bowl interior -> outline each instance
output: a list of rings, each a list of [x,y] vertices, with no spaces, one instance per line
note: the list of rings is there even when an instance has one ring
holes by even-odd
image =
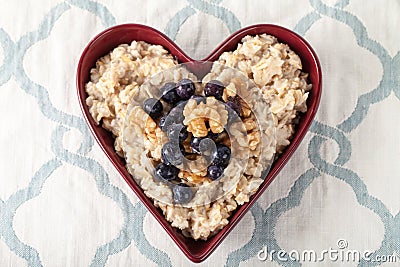
[[[250,208],[258,198],[262,194],[296,149],[306,133],[314,117],[318,107],[321,94],[321,69],[317,56],[308,43],[294,32],[279,26],[266,24],[256,25],[241,29],[229,37],[203,60],[194,60],[189,57],[166,36],[153,28],[137,24],[123,24],[108,29],[96,36],[87,46],[83,52],[78,65],[77,74],[77,86],[79,102],[85,118],[95,138],[107,156],[122,176],[139,198],[171,237],[177,245],[189,259],[195,262],[200,262],[206,259],[216,248]],[[90,79],[90,69],[94,67],[97,60],[108,53],[120,44],[130,43],[134,40],[162,45],[181,63],[190,62],[194,72],[204,75],[209,71],[212,65],[202,63],[206,61],[216,61],[222,52],[234,50],[242,38],[247,35],[252,35],[266,33],[276,36],[280,42],[288,44],[301,58],[303,66],[303,71],[309,73],[309,81],[313,86],[307,101],[308,111],[302,115],[291,143],[273,165],[264,182],[256,193],[251,197],[250,201],[237,209],[232,216],[228,225],[214,236],[205,241],[196,241],[186,237],[178,230],[170,225],[165,219],[161,211],[155,207],[150,199],[146,197],[143,191],[135,182],[125,167],[125,161],[117,155],[114,149],[114,140],[111,133],[96,124],[91,115],[85,101],[87,97],[85,90],[85,85]]]

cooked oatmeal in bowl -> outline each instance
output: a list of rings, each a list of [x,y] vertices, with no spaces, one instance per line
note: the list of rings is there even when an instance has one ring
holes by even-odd
[[[115,137],[115,151],[126,160],[126,167],[138,185],[162,212],[171,225],[180,229],[185,236],[206,240],[227,225],[231,214],[241,205],[247,202],[261,185],[275,157],[279,156],[290,143],[300,114],[307,111],[307,98],[312,85],[307,82],[307,74],[302,72],[302,61],[289,47],[270,35],[262,34],[244,37],[235,50],[222,53],[217,61],[213,63],[210,72],[203,77],[197,77],[190,67],[179,63],[161,45],[153,45],[140,41],[120,45],[107,55],[99,59],[91,72],[91,77],[85,88],[88,96],[86,100],[91,116]]]
[[[183,233],[196,239],[206,239],[220,229],[225,226],[231,213],[237,206],[246,202],[263,181],[263,177],[270,167],[275,151],[275,129],[272,116],[259,90],[252,81],[236,70],[224,67],[225,71],[220,77],[231,81],[226,86],[217,80],[198,82],[194,79],[182,78],[182,74],[187,72],[185,63],[156,75],[141,86],[140,92],[133,97],[128,109],[123,135],[123,148],[128,169],[148,197],[154,199],[154,204],[161,209],[173,226],[183,230]],[[151,108],[146,105],[153,101]]]

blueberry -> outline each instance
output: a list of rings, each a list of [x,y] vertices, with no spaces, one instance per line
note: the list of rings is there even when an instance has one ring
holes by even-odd
[[[161,157],[164,163],[169,164],[176,165],[174,166],[182,164],[183,160],[184,147],[179,145],[178,143],[172,142],[168,142],[163,145],[163,146],[161,150]]]
[[[166,116],[165,116],[160,119],[160,123],[159,124],[162,131],[167,132],[170,126],[174,124],[174,122]]]
[[[165,127],[166,117],[164,116],[162,117],[161,117],[159,122],[159,126],[162,131],[166,131],[168,129],[165,129]]]
[[[215,157],[217,153],[217,148],[214,140],[206,136],[207,137],[192,137],[191,142],[191,149],[192,153],[194,153],[201,154],[206,160],[208,162],[212,161]]]
[[[195,137],[193,136],[191,140],[191,148],[193,153],[201,153],[200,148],[200,142],[205,138],[201,137]]]
[[[167,115],[161,118],[160,119],[159,125],[162,131],[167,132],[169,128],[170,127],[175,124],[182,124],[184,119],[183,112],[183,107],[185,106],[177,106],[173,108],[172,108]]]
[[[211,80],[205,85],[204,92],[205,96],[214,96],[216,99],[221,100],[222,100],[223,90],[224,92],[224,86],[220,81],[216,80]]]
[[[179,144],[180,151],[183,156],[186,154],[186,151],[183,145],[184,144]]]
[[[161,89],[160,89],[162,93],[162,97],[161,98],[166,102],[170,104],[176,104],[180,99],[180,98],[177,93],[177,89],[176,91],[177,86],[176,83],[172,82],[168,82],[163,85]]]
[[[174,202],[177,204],[185,204],[189,202],[193,199],[195,193],[194,192],[191,187],[183,183],[182,183],[175,185],[172,189]]]
[[[168,127],[169,126],[175,123],[176,124],[182,124],[184,117],[183,113],[184,105],[178,105],[170,110],[167,116],[167,120],[165,121],[168,123]]]
[[[145,100],[143,106],[143,110],[148,114],[154,119],[156,119],[161,116],[163,109],[162,103],[158,100],[154,98],[150,98]]]
[[[231,152],[230,148],[224,145],[220,144],[218,146],[217,144],[217,149],[213,163],[217,166],[225,168],[229,163],[231,154]]]
[[[175,142],[178,141],[181,143],[187,139],[188,135],[187,127],[182,125],[183,124],[172,124],[168,129],[167,134],[170,140]]]
[[[240,113],[240,108],[239,104],[235,101],[236,102],[232,101],[229,101],[224,104],[227,106],[234,111],[235,111],[235,112],[239,117]]]
[[[179,81],[177,85],[177,92],[178,96],[182,98],[184,100],[188,100],[195,92],[195,86],[193,82],[189,79],[183,79]]]
[[[163,163],[159,163],[161,164],[157,165],[154,171],[154,175],[156,179],[163,182],[170,181],[176,179],[178,175],[179,169],[172,165],[167,164]]]
[[[215,141],[220,135],[220,133],[214,133],[211,131],[209,131],[208,135],[206,137],[211,139]]]
[[[228,112],[228,121],[232,122],[232,121],[240,119],[239,118],[239,116],[241,111],[240,104],[239,105],[237,101],[229,101],[225,103],[226,109]]]
[[[223,168],[219,166],[214,165],[210,165],[209,167],[208,165],[207,173],[209,178],[214,181],[215,180],[219,179],[222,176],[223,172]]]
[[[194,95],[189,98],[191,99],[195,99],[198,105],[199,104],[202,102],[202,103],[206,103],[206,98],[204,96],[198,95]]]

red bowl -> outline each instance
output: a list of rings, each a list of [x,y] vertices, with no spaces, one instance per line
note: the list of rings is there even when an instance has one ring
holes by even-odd
[[[320,64],[316,54],[308,43],[297,34],[285,28],[279,26],[266,24],[255,25],[244,28],[236,32],[229,37],[203,60],[195,60],[186,55],[175,43],[162,33],[150,27],[137,24],[123,24],[106,29],[91,40],[82,53],[78,66],[76,79],[79,102],[86,121],[92,133],[106,155],[139,198],[187,257],[194,262],[201,262],[208,257],[232,230],[265,190],[292,155],[305,135],[317,111],[321,94],[322,77]],[[262,33],[270,34],[278,38],[280,42],[288,44],[294,52],[298,54],[302,61],[303,71],[309,73],[309,80],[313,87],[307,100],[308,111],[300,117],[300,121],[296,128],[296,132],[290,144],[279,158],[274,163],[259,190],[251,197],[249,202],[239,207],[230,218],[230,223],[214,236],[205,241],[197,241],[186,237],[177,229],[171,226],[160,210],[154,207],[152,200],[145,196],[144,192],[127,171],[124,159],[118,156],[114,149],[114,141],[111,133],[96,124],[90,113],[85,101],[87,94],[85,90],[85,84],[90,80],[90,69],[94,67],[97,60],[119,45],[125,43],[130,43],[134,40],[162,45],[181,63],[193,62],[193,66],[199,66],[201,61],[216,61],[222,52],[234,50],[243,37],[247,35],[263,34]]]

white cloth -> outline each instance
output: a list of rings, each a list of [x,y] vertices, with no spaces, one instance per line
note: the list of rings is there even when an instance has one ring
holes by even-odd
[[[400,125],[399,121],[400,107],[400,39],[398,33],[400,1],[382,1],[343,0],[335,1],[261,1],[181,0],[175,1],[47,0],[43,1],[7,1],[0,5],[0,110],[2,125],[0,135],[0,266],[155,266],[190,266],[189,262],[128,187],[90,136],[81,115],[75,90],[75,71],[80,54],[89,40],[102,30],[112,25],[131,22],[149,25],[168,34],[182,49],[195,58],[202,58],[231,33],[239,28],[258,23],[273,23],[292,29],[304,36],[318,53],[323,69],[323,94],[316,121],[293,157],[251,210],[212,255],[201,266],[239,265],[244,266],[267,266],[256,255],[265,245],[270,250],[314,250],[318,253],[329,248],[338,249],[338,239],[345,239],[348,249],[373,252],[372,257],[400,253],[400,178]],[[283,261],[276,257],[268,266],[293,265],[297,263]],[[325,259],[323,263],[328,266],[343,264]],[[322,263],[303,262],[307,266]],[[365,266],[373,264],[364,260]],[[358,262],[348,262],[351,267]]]

